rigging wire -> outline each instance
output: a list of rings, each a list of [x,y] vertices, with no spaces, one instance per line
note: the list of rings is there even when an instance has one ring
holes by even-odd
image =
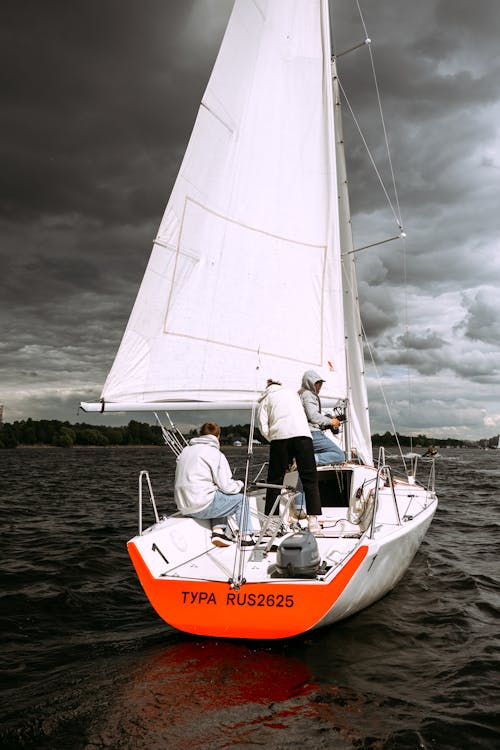
[[[375,68],[373,51],[370,44],[368,46],[373,78],[377,95],[378,106],[383,130],[389,166],[397,209],[398,216],[400,217],[400,224],[403,225],[399,199],[392,159],[390,151],[389,142],[382,105],[378,81]],[[406,350],[408,353],[409,339],[408,304],[407,265],[407,259],[406,244],[403,242],[403,265],[404,299],[404,323],[406,343]],[[407,369],[408,391],[409,417],[409,422],[411,425],[412,405],[412,385],[409,364]],[[365,22],[359,0],[355,0],[362,25],[366,38],[368,35]],[[413,451],[413,439],[410,435],[410,450]]]
[[[407,253],[405,239],[406,235],[403,231],[403,222],[399,197],[383,109],[381,96],[375,66],[374,57],[366,24],[359,0],[355,0],[356,5],[365,38],[365,44],[368,48],[372,73],[383,134],[392,184],[392,189],[394,196],[395,208],[391,199],[354,111],[339,77],[338,84],[353,120],[381,186],[400,232],[400,237],[403,241],[403,278],[404,298],[403,313],[406,348],[408,352],[409,333],[408,310],[407,257]],[[381,382],[380,378],[366,334],[362,326],[363,337],[366,343],[377,377],[389,418],[403,463],[405,464],[404,458],[399,440]],[[407,370],[408,392],[409,424],[411,422],[412,399],[411,378],[410,368],[408,364]],[[410,435],[410,450],[413,450],[413,439]],[[365,45],[358,45],[355,49]]]
[[[377,381],[388,415],[391,427],[392,428],[403,464],[405,472],[407,472],[407,466],[393,418],[390,409],[382,383],[382,380],[374,358],[373,351],[369,343],[364,327],[361,323],[363,337],[369,353],[371,362],[376,374]]]
[[[375,371],[378,386],[379,386],[389,419],[398,447],[399,451],[405,470],[407,470],[406,464],[396,429],[382,383],[380,374],[376,365],[372,348],[371,347],[366,332],[362,323],[361,318],[359,318],[359,323],[361,335],[369,353],[371,362]],[[355,294],[349,274],[346,273],[344,268],[344,279],[349,292],[353,296]]]
[[[338,84],[360,136],[367,152],[369,158],[379,181],[393,215],[398,228],[402,231],[403,228],[401,219],[394,207],[384,182],[362,130],[358,120],[354,112],[341,81],[339,76],[338,78]]]
[[[258,394],[260,390],[258,383],[258,378],[261,368],[261,362],[260,345],[257,351],[257,361],[255,371],[255,397],[252,403],[251,419],[249,432],[245,470],[245,475],[243,491],[244,496],[243,501],[243,507],[241,517],[241,525],[246,529],[250,513],[249,501],[247,493],[251,460],[253,455],[253,445],[255,430],[255,422]],[[238,546],[238,553],[235,557],[233,569],[233,584],[237,589],[244,581],[244,572],[246,560],[240,544]],[[241,541],[242,533],[240,528],[240,534],[239,541]]]
[[[403,230],[403,224],[399,199],[392,159],[390,150],[389,141],[382,104],[381,96],[375,67],[373,51],[371,45],[371,39],[368,32],[359,0],[355,0],[363,30],[365,41],[359,45],[352,47],[350,51],[364,46],[368,47],[371,67],[377,99],[378,108],[380,116],[391,177],[393,191],[396,205],[396,210],[394,207],[383,180],[359,123],[339,77],[338,78],[339,87],[345,100],[357,129],[382,188],[399,229]],[[333,40],[333,28],[331,34]]]
[[[390,150],[389,141],[383,111],[379,86],[375,68],[373,51],[369,43],[368,46],[372,72],[377,98],[378,105],[384,136],[386,149],[394,193],[397,209],[397,214],[399,217],[400,226],[403,226],[402,221],[399,198]],[[358,10],[366,39],[368,35],[364,18],[360,5],[359,0],[355,0]]]

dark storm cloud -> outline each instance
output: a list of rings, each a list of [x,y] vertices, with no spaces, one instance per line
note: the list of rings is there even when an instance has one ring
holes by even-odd
[[[148,256],[154,234],[177,171],[224,27],[217,18],[227,19],[228,3],[177,2],[119,0],[41,3],[24,1],[4,3],[0,36],[3,109],[0,154],[3,178],[0,185],[2,290],[0,298],[3,337],[0,346],[0,375],[7,419],[25,415],[62,416],[72,402],[71,417],[79,398],[96,398],[122,334]]]
[[[199,71],[193,70],[186,60],[190,53],[179,49],[177,41],[180,28],[193,10],[193,2],[169,3],[148,0],[146,13],[140,2],[91,1],[82,3],[52,3],[42,8],[39,3],[20,2],[20,9],[9,3],[6,23],[2,25],[1,44],[10,64],[3,67],[6,117],[4,124],[9,133],[9,141],[1,140],[5,190],[0,196],[6,215],[25,216],[53,213],[79,212],[89,218],[120,223],[128,210],[135,220],[158,218],[160,206],[150,199],[162,183],[167,192],[175,172],[164,173],[168,163],[165,153],[165,144],[182,146],[186,141],[195,103],[200,97],[204,85]],[[177,86],[181,70],[183,87]],[[175,101],[175,114],[170,103]]]
[[[0,196],[3,241],[0,250],[5,283],[4,303],[25,298],[23,304],[40,312],[40,305],[58,298],[69,300],[76,289],[109,292],[111,283],[120,286],[120,279],[134,280],[136,290],[152,240],[181,159],[223,27],[206,38],[192,27],[197,3],[148,0],[147,7],[132,1],[6,3],[0,37],[3,59],[4,106],[0,150],[2,173]]]

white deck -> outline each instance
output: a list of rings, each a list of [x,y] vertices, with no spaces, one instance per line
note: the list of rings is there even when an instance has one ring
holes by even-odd
[[[159,578],[181,578],[186,580],[233,581],[240,571],[247,582],[263,582],[284,581],[272,577],[276,560],[276,548],[288,534],[307,526],[307,521],[294,521],[286,529],[285,537],[277,536],[271,543],[268,535],[261,539],[258,547],[239,549],[237,543],[225,548],[214,547],[211,542],[210,523],[181,516],[177,514],[155,524],[133,540],[153,576]],[[344,563],[360,545],[368,545],[372,554],[377,554],[381,547],[407,537],[419,536],[418,529],[427,516],[429,508],[435,505],[435,494],[418,485],[396,480],[397,510],[391,487],[380,486],[376,518],[372,528],[370,517],[358,524],[349,520],[349,506],[335,507],[323,507],[323,512],[319,519],[323,527],[323,535],[316,538],[321,559],[327,571],[310,582],[318,585],[330,581]],[[358,488],[363,486],[373,497],[377,476],[376,469],[350,464],[339,470],[344,479],[349,473],[351,483],[349,501],[352,507]],[[263,506],[262,493],[250,497],[251,518],[257,536],[266,518],[257,510]],[[294,475],[286,475],[289,482]],[[330,476],[335,476],[329,466]]]

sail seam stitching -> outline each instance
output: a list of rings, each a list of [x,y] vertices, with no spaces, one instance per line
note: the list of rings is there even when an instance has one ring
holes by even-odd
[[[232,349],[251,352],[255,352],[255,348],[241,346],[213,339],[191,335],[170,330],[170,331],[164,330],[165,335],[188,339],[195,341],[201,341],[210,344],[221,346]],[[294,362],[306,362],[311,365],[321,366],[321,361],[310,361],[288,356],[278,354],[265,351],[261,351],[260,353],[266,356],[272,357],[277,359],[281,359]]]
[[[186,198],[186,204],[189,202],[223,220],[249,230],[256,233],[262,234],[269,237],[293,244],[312,248],[325,250],[327,245],[314,243],[293,239],[249,225],[236,219],[230,217],[206,206],[202,203],[188,196]],[[182,233],[181,229],[180,236]]]

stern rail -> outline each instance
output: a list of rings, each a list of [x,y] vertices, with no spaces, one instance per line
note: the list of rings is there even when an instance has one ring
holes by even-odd
[[[142,512],[143,490],[143,480],[146,480],[149,492],[149,497],[151,505],[152,506],[156,522],[159,523],[159,516],[149,474],[148,470],[141,470],[139,477],[139,482],[138,517],[138,533],[140,537],[142,534]]]

